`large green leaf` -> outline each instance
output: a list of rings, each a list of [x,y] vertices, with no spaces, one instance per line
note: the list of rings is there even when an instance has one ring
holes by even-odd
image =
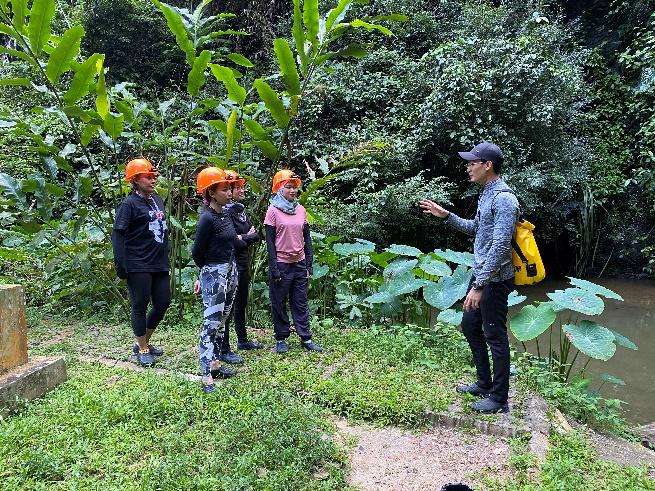
[[[321,278],[325,276],[329,273],[329,267],[330,266],[321,264],[314,262],[313,266],[313,270],[312,279],[316,280]]]
[[[65,31],[56,47],[49,56],[46,72],[47,77],[50,82],[55,85],[57,84],[61,75],[69,69],[72,63],[78,55],[80,51],[80,42],[85,33],[84,28],[78,25],[70,28]]]
[[[508,299],[508,306],[513,306],[517,305],[521,303],[527,299],[527,296],[523,295],[519,295],[517,291],[515,290],[514,290],[509,294]]]
[[[289,123],[289,117],[281,100],[275,91],[262,79],[258,79],[253,83],[260,97],[265,104],[266,108],[270,111],[271,115],[276,122],[279,128],[285,129]]]
[[[254,67],[254,64],[244,56],[240,54],[236,53],[231,53],[227,55],[226,54],[226,58],[230,59],[232,62],[240,66],[247,67],[245,68],[250,68]]]
[[[558,290],[547,293],[547,296],[561,308],[570,310],[588,315],[598,315],[604,311],[604,304],[601,298],[588,291],[577,288],[569,288],[565,290]]]
[[[85,147],[87,147],[93,138],[97,133],[100,127],[99,125],[89,123],[85,126],[82,133],[80,140],[81,144]]]
[[[235,140],[235,131],[238,114],[236,110],[232,110],[228,119],[226,126],[226,146],[225,161],[227,165],[232,157]]]
[[[122,114],[116,115],[110,112],[111,113],[107,113],[104,119],[103,128],[107,135],[111,137],[115,141],[119,138],[123,130],[124,115]]]
[[[386,290],[381,290],[377,292],[364,299],[363,301],[374,304],[388,303],[392,301],[395,297]]]
[[[438,282],[427,282],[423,289],[423,295],[425,300],[432,306],[440,310],[445,310],[449,308],[461,298],[460,291],[457,289],[451,276],[449,276],[440,278]]]
[[[301,90],[300,81],[293,55],[290,47],[286,39],[278,38],[274,40],[274,50],[276,54],[281,73],[285,81],[287,92],[291,95],[301,95]]]
[[[5,46],[0,46],[0,54],[4,54],[6,55],[15,57],[27,62],[34,66],[38,68],[39,64],[27,53],[23,51],[13,49],[4,47]]]
[[[463,311],[458,311],[454,309],[447,309],[440,312],[437,317],[437,321],[457,326],[461,324],[463,316]]]
[[[355,243],[334,243],[332,247],[335,252],[340,255],[345,256],[350,256],[354,255],[367,254],[374,251],[375,247],[369,244],[357,242]]]
[[[303,22],[306,28],[306,39],[312,46],[315,53],[318,49],[319,17],[319,9],[318,0],[303,0]]]
[[[30,12],[29,23],[27,27],[28,37],[33,54],[38,57],[41,53],[44,47],[50,38],[51,32],[51,24],[55,14],[56,6],[56,0],[34,0]]]
[[[316,58],[316,65],[320,65],[327,60],[335,58],[344,58],[348,57],[357,58],[364,58],[368,54],[370,45],[358,43],[352,43],[344,48],[338,51],[332,52],[328,52],[321,55]]]
[[[616,350],[615,337],[613,333],[605,327],[601,326],[594,322],[583,320],[578,325],[574,324],[568,324],[563,326],[563,330],[573,345],[584,354],[592,358],[607,361],[613,356]]]
[[[27,6],[28,0],[11,0],[12,10],[12,22],[18,31],[20,32],[25,25],[25,19],[29,12],[28,5]]]
[[[335,24],[339,24],[344,18],[347,12],[351,5],[353,0],[340,0],[338,4],[332,9],[328,12],[325,23],[325,30],[329,33],[332,28]]]
[[[368,30],[377,30],[388,36],[390,36],[393,34],[392,31],[385,27],[377,24],[370,23],[360,19],[356,19],[349,24],[355,28],[364,28]]]
[[[430,254],[429,254],[422,257],[418,265],[420,269],[430,275],[443,276],[449,276],[453,273],[450,268],[446,263]]]
[[[100,58],[97,63],[98,81],[96,87],[96,108],[99,116],[104,119],[109,112],[110,106],[104,71],[104,59]]]
[[[31,85],[31,80],[27,78],[21,77],[18,78],[0,79],[0,86],[21,86],[30,87]]]
[[[207,50],[203,50],[200,54],[194,61],[192,68],[188,74],[187,79],[188,80],[187,87],[187,91],[191,96],[196,97],[199,95],[200,88],[206,83],[205,71],[211,58],[211,52]]]
[[[253,138],[257,140],[261,140],[265,141],[270,140],[268,132],[256,121],[251,119],[244,119],[244,125],[249,134],[250,133]]]
[[[638,350],[638,346],[628,338],[616,331],[608,328],[612,332],[615,337],[615,341],[617,345],[630,349],[634,350]]]
[[[300,7],[300,0],[293,0],[294,7],[294,11],[292,32],[296,49],[300,62],[301,72],[305,73],[308,61],[305,51],[305,32],[303,26],[302,13]]]
[[[412,259],[398,258],[389,264],[384,270],[383,275],[385,279],[393,278],[411,271],[418,263],[418,259]]]
[[[100,59],[104,59],[104,55],[94,53],[77,68],[69,89],[64,95],[64,100],[67,106],[71,106],[89,93],[89,87],[97,73],[97,61]]]
[[[474,263],[474,258],[473,254],[465,252],[458,252],[447,249],[448,250],[435,249],[434,252],[436,255],[445,260],[457,264],[463,264],[467,266],[472,267]]]
[[[597,295],[603,296],[607,298],[623,301],[622,296],[607,288],[589,281],[572,277],[567,277],[570,281],[571,284],[583,290],[588,291]]]
[[[398,296],[414,292],[425,286],[428,280],[416,278],[413,273],[410,271],[402,274],[393,276],[387,287],[387,292],[394,296]]]
[[[414,257],[419,257],[423,252],[414,247],[405,245],[393,244],[388,247],[384,250],[399,255]]]
[[[278,148],[274,144],[269,141],[254,141],[253,144],[261,151],[264,156],[273,161],[277,161],[279,157]]]
[[[7,198],[8,198],[17,206],[21,209],[24,209],[25,205],[24,204],[25,196],[21,189],[21,184],[8,174],[0,173],[0,190],[2,190]]]
[[[183,20],[177,10],[166,4],[158,0],[152,0],[154,4],[158,7],[165,17],[169,28],[175,36],[176,42],[180,48],[186,55],[186,60],[189,66],[192,68],[196,57],[195,54],[195,49]]]
[[[213,64],[210,67],[212,73],[217,80],[223,83],[227,91],[228,98],[241,106],[244,102],[247,94],[245,88],[240,85],[236,79],[233,72],[230,68],[219,65]]]
[[[460,264],[455,270],[452,275],[452,285],[457,291],[459,298],[464,298],[467,292],[469,283],[470,283],[472,275],[472,269],[468,269],[466,265]]]
[[[555,320],[557,315],[549,303],[542,303],[537,306],[531,305],[524,306],[519,313],[512,317],[510,321],[510,328],[515,337],[520,341],[527,341],[536,338],[552,325]]]

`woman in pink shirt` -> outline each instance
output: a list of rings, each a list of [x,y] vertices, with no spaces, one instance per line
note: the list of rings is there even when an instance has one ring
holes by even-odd
[[[287,299],[289,303],[297,334],[302,338],[301,346],[310,351],[321,352],[322,348],[312,341],[308,300],[308,281],[312,274],[313,257],[309,226],[306,216],[306,209],[297,202],[298,187],[302,184],[300,178],[289,170],[280,170],[274,175],[272,190],[274,194],[264,220],[269,262],[269,290],[277,353],[286,353],[289,349],[286,339],[290,336],[290,322],[287,313]]]

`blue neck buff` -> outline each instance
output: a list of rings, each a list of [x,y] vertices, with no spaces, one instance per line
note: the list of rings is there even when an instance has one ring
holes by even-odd
[[[298,203],[297,199],[292,201],[287,200],[283,195],[283,189],[279,189],[277,193],[272,197],[271,201],[271,205],[279,209],[283,212],[287,214],[294,215],[296,214],[296,210]]]

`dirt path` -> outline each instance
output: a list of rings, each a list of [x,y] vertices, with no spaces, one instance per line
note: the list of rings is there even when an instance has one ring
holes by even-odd
[[[480,484],[483,473],[502,479],[508,478],[510,472],[508,463],[509,447],[505,439],[480,434],[440,428],[421,433],[414,433],[396,428],[378,428],[350,425],[341,419],[336,422],[339,429],[344,435],[355,437],[359,441],[351,453],[351,470],[348,483],[363,491],[434,491],[440,489],[442,485],[451,482],[462,482],[476,489],[483,489]]]

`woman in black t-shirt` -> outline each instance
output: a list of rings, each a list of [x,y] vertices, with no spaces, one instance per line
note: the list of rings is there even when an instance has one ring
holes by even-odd
[[[163,354],[162,350],[151,345],[150,340],[155,329],[164,316],[171,301],[171,295],[169,281],[169,233],[165,218],[165,206],[162,199],[154,193],[158,173],[147,159],[134,159],[126,165],[125,180],[132,182],[133,190],[117,210],[112,232],[112,239],[115,265],[118,277],[127,280],[132,305],[131,324],[136,340],[133,350],[139,364],[150,367],[155,361],[155,357]],[[152,309],[145,315],[150,301],[152,301]]]
[[[214,377],[226,378],[235,375],[235,371],[221,366],[219,360],[226,321],[230,313],[238,285],[238,273],[234,258],[234,241],[237,236],[230,216],[223,212],[223,208],[230,200],[232,196],[231,185],[223,170],[210,166],[199,173],[197,179],[197,192],[203,195],[208,205],[199,218],[192,253],[193,260],[200,269],[200,279],[194,287],[194,293],[201,293],[204,307],[202,327],[199,338],[199,356],[203,391],[209,394],[215,390]]]

